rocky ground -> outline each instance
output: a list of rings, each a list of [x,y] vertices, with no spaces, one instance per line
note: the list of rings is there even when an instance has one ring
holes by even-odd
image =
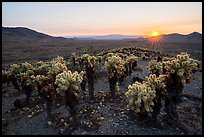
[[[56,104],[52,109],[55,120],[50,123],[48,122],[46,112],[46,106],[34,93],[27,108],[19,109],[15,109],[13,104],[16,99],[24,100],[26,95],[24,95],[13,88],[13,86],[2,85],[2,134],[9,135],[24,135],[28,134],[37,135],[53,135],[62,134],[85,135],[184,135],[202,135],[202,72],[196,72],[192,74],[193,78],[190,84],[185,85],[182,101],[177,108],[181,125],[175,124],[168,124],[165,120],[164,112],[162,110],[159,116],[159,120],[162,126],[158,127],[157,125],[149,125],[138,121],[136,117],[132,116],[127,108],[127,102],[124,94],[127,90],[128,85],[131,84],[133,75],[144,79],[148,75],[147,68],[148,61],[139,60],[137,68],[133,71],[132,75],[128,76],[120,87],[120,90],[117,94],[114,100],[110,99],[108,81],[107,77],[102,67],[97,71],[102,73],[96,79],[94,87],[95,100],[92,102],[89,98],[88,91],[83,94],[81,92],[81,99],[78,106],[79,112],[80,124],[77,128],[73,128],[73,124],[74,122],[70,115],[69,111],[61,101],[60,104]]]

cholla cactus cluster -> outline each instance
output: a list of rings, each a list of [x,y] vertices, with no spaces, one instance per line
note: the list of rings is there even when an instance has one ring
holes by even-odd
[[[34,66],[33,70],[38,74],[44,74],[44,76],[46,72],[48,72],[52,64],[50,62],[46,62],[38,61],[40,62],[36,62],[34,65]]]
[[[31,70],[29,70],[25,72],[19,72],[21,73],[17,74],[17,77],[21,79],[19,80],[26,82],[26,85],[30,85],[34,83],[33,82],[31,79],[31,75],[32,75],[35,73]]]
[[[38,83],[40,85],[42,85],[43,84],[46,79],[47,81],[47,77],[43,75],[38,75],[36,76],[32,75],[31,77],[32,81]]]
[[[122,75],[125,69],[124,64],[125,64],[124,60],[122,60],[119,56],[115,55],[111,55],[113,56],[108,57],[108,61],[105,62],[105,68],[111,78],[114,74],[114,71],[116,71],[116,72],[119,76]]]
[[[2,77],[7,78],[8,78],[9,74],[10,76],[10,71],[4,70],[2,70]]]
[[[139,59],[135,56],[131,54],[131,55],[126,58],[126,61],[129,62],[133,63],[134,62],[138,60]]]
[[[10,65],[10,67],[8,71],[9,74],[11,74],[15,75],[19,73],[20,73],[21,69],[21,66],[18,64],[14,64]]]
[[[198,70],[198,61],[191,58],[189,56],[187,53],[181,52],[183,53],[178,54],[176,57],[172,58],[171,59],[167,61],[163,61],[164,65],[164,69],[172,75],[176,74],[180,79],[183,84],[186,84],[186,80],[189,80],[191,76],[192,71],[194,70]]]
[[[82,54],[84,55],[80,58],[85,62],[82,62],[94,68],[96,67],[96,62],[97,58],[94,56],[92,56],[88,54]]]
[[[52,65],[49,69],[49,70],[48,74],[55,75],[56,75],[64,71],[67,71],[68,70],[66,65],[61,63],[55,63],[57,64],[52,64]]]
[[[65,64],[66,66],[67,63],[64,59],[63,57],[59,56],[55,57],[57,58],[52,59],[51,63],[53,64],[60,63]]]
[[[194,59],[194,63],[197,63],[198,70],[201,71],[202,69],[202,62]],[[197,69],[196,68],[196,70],[197,70]]]
[[[71,57],[76,58],[76,56],[77,58],[76,53],[72,52],[71,55]]]
[[[148,71],[154,74],[158,72],[161,74],[163,73],[163,64],[160,62],[155,61],[157,60],[151,60],[149,63],[147,69],[148,67]]]
[[[23,63],[22,62],[21,67],[22,71],[27,71],[25,70],[32,69],[33,68],[32,64],[31,64],[27,62]]]
[[[97,60],[99,63],[100,64],[102,62],[103,58],[103,56],[97,56]]]
[[[67,71],[68,70],[67,66],[67,62],[65,61],[63,57],[57,56],[59,57],[55,58],[51,61],[51,67],[49,67],[49,70],[48,74],[52,75],[56,75],[63,72],[63,71]]]
[[[153,99],[154,99],[156,95],[156,91],[154,90],[145,83],[140,83],[136,81],[134,84],[128,86],[128,90],[125,94],[128,99],[129,102],[127,107],[131,109],[131,110],[135,110],[135,112],[140,112],[144,110],[144,108],[147,112],[151,112],[153,111],[152,107],[154,104]],[[143,101],[143,106],[142,104]]]
[[[165,90],[166,86],[164,83],[166,76],[164,75],[159,75],[159,77],[155,77],[157,76],[155,74],[151,74],[148,76],[146,76],[146,84],[150,87],[152,88],[150,89],[157,90],[161,90],[159,91]]]
[[[64,91],[66,91],[69,87],[70,85],[75,84],[80,84],[82,82],[84,73],[82,70],[79,74],[76,70],[73,74],[69,69],[68,71],[64,71],[56,76],[55,84],[59,87],[56,90],[58,94],[64,95]],[[74,88],[75,91],[78,90],[78,86],[74,86],[75,90]]]

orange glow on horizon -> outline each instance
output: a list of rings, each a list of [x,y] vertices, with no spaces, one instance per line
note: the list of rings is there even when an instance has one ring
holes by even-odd
[[[152,31],[150,35],[151,37],[155,37],[160,35],[161,34],[157,31]]]
[[[149,36],[149,39],[148,39],[151,45],[156,45],[160,46],[160,42],[162,41],[162,36],[160,32],[156,31],[152,31]]]

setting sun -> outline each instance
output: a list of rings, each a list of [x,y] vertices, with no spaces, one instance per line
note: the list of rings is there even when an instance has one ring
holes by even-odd
[[[159,36],[160,35],[158,31],[155,31],[151,32],[150,36],[155,37],[155,36]]]
[[[163,39],[161,33],[158,31],[155,30],[153,31],[148,35],[150,36],[149,39],[148,39],[151,45],[158,45],[159,46]]]

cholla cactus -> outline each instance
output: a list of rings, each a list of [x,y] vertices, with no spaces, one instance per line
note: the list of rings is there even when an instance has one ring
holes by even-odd
[[[64,95],[64,91],[65,91],[73,84],[80,84],[82,82],[83,78],[83,73],[84,73],[83,71],[79,73],[76,70],[73,74],[69,69],[68,71],[64,71],[56,76],[55,84],[59,87],[56,89],[57,93],[62,95],[62,96]],[[78,86],[74,86],[72,87],[76,89],[74,90],[78,90],[79,89]]]
[[[157,90],[165,90],[166,86],[164,83],[166,78],[166,76],[164,75],[159,75],[159,77],[155,77],[157,76],[155,74],[151,74],[148,76],[146,76],[146,84],[150,86],[152,89]]]
[[[98,63],[101,64],[102,60],[103,60],[103,56],[97,56]]]
[[[30,79],[29,78],[29,75],[26,73],[20,73],[19,72],[18,77],[20,77],[21,81],[26,80]]]
[[[154,104],[153,99],[154,99],[156,95],[156,91],[154,90],[150,87],[144,83],[140,83],[136,81],[134,84],[128,86],[128,90],[125,94],[128,99],[129,103],[127,107],[136,112],[138,112],[146,110],[147,112],[151,112],[153,111],[152,107]]]
[[[17,74],[17,77],[20,77],[21,82],[24,83],[25,86],[33,85],[35,82],[31,77],[35,75],[34,71],[29,69],[30,70],[28,70],[25,72],[19,72],[21,73]]]
[[[88,54],[83,54],[82,59],[84,62],[83,63],[91,67],[95,68],[96,66],[96,62],[97,58],[94,56],[92,56]]]
[[[198,61],[191,58],[188,56],[190,55],[185,52],[183,52],[174,57],[170,58],[166,58],[164,62],[163,60],[164,68],[164,70],[167,77],[166,80],[166,84],[167,96],[165,99],[165,108],[164,110],[168,115],[171,120],[170,121],[174,120],[179,117],[178,116],[176,109],[176,105],[179,103],[178,101],[182,92],[183,92],[184,85],[190,80],[192,71],[195,71],[199,69]]]
[[[131,54],[132,55],[127,56],[126,61],[128,65],[129,74],[131,74],[133,69],[137,66],[137,61],[138,57],[135,56]]]
[[[9,71],[5,70],[2,70],[2,84],[7,83],[8,86],[9,84],[9,75],[11,75]]]
[[[32,69],[33,68],[32,64],[31,64],[27,62],[21,64],[21,68],[23,72],[29,70],[27,69]]]
[[[197,70],[199,69],[198,66],[198,62],[195,60],[189,57],[190,56],[186,53],[183,52],[179,54],[176,57],[175,59],[175,57],[170,59],[170,60],[162,62],[164,63],[164,69],[171,74],[169,76],[173,75],[177,75],[179,78],[178,80],[182,82],[184,84],[186,84],[186,80],[189,80],[191,76],[191,74],[193,70]]]
[[[56,76],[58,74],[64,72],[62,71],[67,71],[68,69],[66,65],[59,62],[56,63],[51,65],[51,67],[49,69],[48,74]]]
[[[111,52],[106,55],[107,57],[111,57],[115,54],[113,53],[111,53]]]
[[[21,66],[18,64],[14,64],[10,65],[10,66],[9,70],[8,70],[10,74],[15,75],[20,73],[21,71]]]
[[[71,56],[74,67],[76,64],[76,53],[71,53]]]
[[[155,61],[157,60],[151,60],[149,63],[147,68],[149,69],[147,70],[153,74],[156,74],[158,76],[163,73],[163,64],[160,62]]]
[[[156,91],[156,96],[153,101],[154,103],[152,117],[152,121],[155,122],[157,121],[157,117],[161,110],[162,106],[162,100],[164,100],[167,94],[166,93],[166,75],[159,75],[157,78],[155,74],[150,74],[146,79],[145,83],[150,87],[151,87],[151,89]]]
[[[56,77],[55,84],[59,87],[56,90],[58,94],[60,94],[65,97],[65,103],[68,107],[69,105],[71,116],[73,117],[74,121],[74,122],[79,123],[78,112],[77,106],[79,99],[79,97],[77,93],[78,91],[79,93],[79,89],[78,84],[80,84],[82,82],[84,73],[82,70],[79,74],[76,70],[73,74],[69,69],[69,71],[65,71],[57,75]]]
[[[120,77],[124,74],[125,66],[124,68],[125,61],[123,61],[120,57],[116,55],[112,55],[111,57],[108,57],[108,61],[105,62],[105,68],[108,74],[109,88],[110,86],[111,97],[114,98],[116,90],[116,85],[119,79],[119,77]]]
[[[126,60],[129,62],[133,63],[134,62],[138,60],[138,57],[134,56],[135,55],[132,55],[128,56]]]
[[[35,67],[33,69],[34,72],[36,72],[36,74],[43,75],[47,75],[48,71],[49,71],[52,64],[49,62],[43,62],[41,61],[34,64]]]
[[[60,63],[67,65],[67,63],[64,59],[63,57],[59,56],[55,57],[57,58],[52,59],[51,63],[53,64]]]
[[[86,68],[84,68],[86,72],[86,76],[88,83],[88,87],[91,100],[92,99],[94,98],[94,92],[93,94],[94,90],[94,82],[95,76],[96,62],[97,58],[95,56],[91,56],[87,54],[84,54],[82,57],[83,63],[85,67]]]
[[[47,80],[47,77],[43,75],[38,75],[36,76],[32,75],[31,78],[33,81],[34,82],[35,82],[40,85],[42,85],[44,82],[45,81]]]
[[[12,84],[16,90],[17,89],[19,91],[21,91],[21,89],[20,89],[17,81],[19,80],[20,81],[19,73],[23,70],[21,70],[21,65],[17,64],[13,64],[9,66],[11,67],[8,69],[8,74],[7,72],[8,80],[7,78],[8,82],[8,84],[7,82],[8,86],[11,80]]]
[[[194,59],[194,63],[198,63],[197,64],[198,71],[202,71],[202,62]],[[196,68],[195,71],[197,70]],[[194,71],[194,70],[193,69],[193,71]]]
[[[116,72],[118,76],[122,75],[125,69],[124,66],[125,63],[124,60],[122,60],[119,56],[115,55],[110,56],[112,57],[108,57],[108,61],[105,62],[105,68],[108,73],[109,77],[113,77],[115,72]]]

